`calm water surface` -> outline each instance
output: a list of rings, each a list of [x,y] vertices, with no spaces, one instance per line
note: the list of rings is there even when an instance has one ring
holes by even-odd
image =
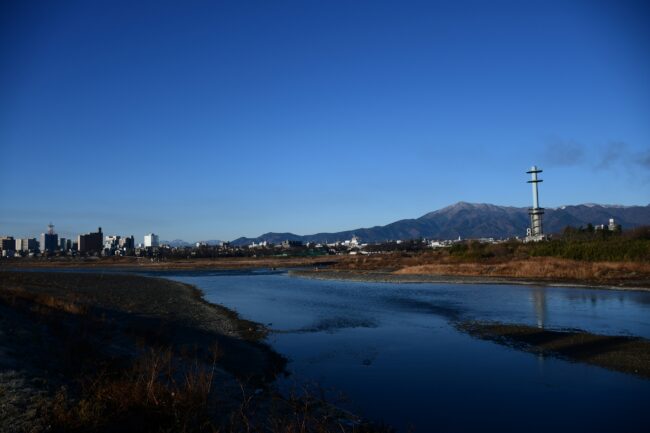
[[[279,385],[316,381],[328,390],[330,397],[342,392],[347,398],[341,405],[377,421],[382,420],[404,431],[411,427],[417,432],[529,431],[616,432],[650,431],[650,381],[596,367],[526,353],[490,342],[478,340],[456,330],[454,321],[473,320],[539,325],[554,329],[577,328],[596,333],[634,335],[650,338],[650,293],[564,288],[497,285],[401,284],[310,280],[279,273],[255,271],[251,272],[200,272],[164,274],[169,278],[196,285],[204,291],[208,300],[236,310],[245,318],[266,324],[274,331],[267,340],[275,349],[289,358],[292,376]]]

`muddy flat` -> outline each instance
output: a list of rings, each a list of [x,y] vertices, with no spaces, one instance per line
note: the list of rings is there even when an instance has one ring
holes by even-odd
[[[458,325],[459,329],[475,337],[534,353],[552,356],[558,356],[576,362],[583,362],[613,370],[645,377],[650,379],[650,341],[640,337],[614,335],[599,335],[577,330],[552,330],[530,326],[514,324],[466,322]]]

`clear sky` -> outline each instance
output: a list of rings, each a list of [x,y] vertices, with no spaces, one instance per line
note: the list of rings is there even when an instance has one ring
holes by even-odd
[[[144,235],[152,230],[164,239],[204,240],[256,236],[268,231],[289,231],[300,234],[382,225],[399,219],[415,217],[461,200],[527,207],[532,200],[525,170],[535,163],[544,169],[539,201],[546,207],[590,202],[647,205],[650,201],[650,5],[647,1],[363,1],[32,1],[7,0],[0,4],[0,235],[37,236],[51,220],[60,234],[69,236],[103,227],[105,233]]]

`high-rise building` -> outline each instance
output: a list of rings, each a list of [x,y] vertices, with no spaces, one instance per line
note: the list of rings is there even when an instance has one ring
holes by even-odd
[[[47,233],[41,233],[40,248],[42,253],[48,252],[52,253],[59,248],[58,235],[54,231],[54,227],[51,223],[48,225],[48,229]]]
[[[129,237],[120,238],[119,243],[120,248],[122,248],[128,250],[132,250],[135,248],[135,244],[133,234]]]
[[[103,249],[103,235],[101,227],[99,227],[97,232],[84,234],[78,236],[78,251],[81,253],[100,253]]]
[[[144,236],[144,247],[147,248],[159,247],[159,237],[153,233],[151,233]]]
[[[105,236],[104,244],[104,248],[113,249],[117,248],[119,245],[120,240],[120,236],[114,235],[110,235],[112,236]]]
[[[119,247],[120,236],[114,235],[105,236],[104,241],[104,245],[103,254],[106,256],[111,256],[115,254]]]
[[[66,243],[67,239],[65,238],[59,238],[59,249],[62,251],[66,251]]]
[[[38,250],[38,242],[36,238],[22,238],[15,240],[16,246],[16,251],[31,252]]]
[[[1,237],[0,240],[0,250],[5,251],[15,251],[16,249],[16,241],[13,237],[9,236],[5,237]]]

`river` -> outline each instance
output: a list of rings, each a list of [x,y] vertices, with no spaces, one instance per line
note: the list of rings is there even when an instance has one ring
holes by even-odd
[[[318,383],[329,398],[339,405],[375,421],[383,421],[403,431],[430,432],[522,431],[533,432],[565,431],[580,432],[646,431],[650,425],[650,380],[593,366],[524,352],[488,341],[478,340],[458,330],[453,323],[470,320],[525,324],[553,329],[579,329],[600,334],[650,337],[650,293],[577,288],[508,285],[402,284],[315,280],[293,277],[284,272],[250,271],[196,272],[164,273],[167,278],[196,285],[205,292],[206,299],[236,310],[242,317],[265,324],[273,331],[267,339],[274,349],[288,358],[291,375],[278,383],[282,389],[307,383]]]

